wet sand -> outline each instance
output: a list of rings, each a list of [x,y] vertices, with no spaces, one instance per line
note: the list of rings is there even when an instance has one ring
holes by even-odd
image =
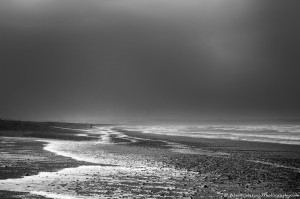
[[[87,164],[84,162],[77,161],[71,158],[56,155],[43,149],[47,142],[40,141],[40,138],[79,140],[90,140],[93,138],[77,137],[74,131],[67,131],[53,130],[52,126],[58,123],[53,123],[49,124],[45,123],[19,122],[5,122],[1,121],[0,126],[0,180],[21,178],[27,176],[36,175],[40,172],[53,172],[70,167],[76,167]],[[23,197],[28,198],[45,198],[41,196],[36,196],[36,197],[25,192],[10,191],[0,190],[0,198],[3,199],[19,198]],[[86,125],[62,124],[58,125],[65,126],[86,128]]]
[[[217,139],[191,138],[179,136],[167,136],[155,134],[142,134],[138,132],[127,131],[121,130],[124,134],[135,137],[141,137],[154,140],[165,140],[179,143],[190,146],[192,148],[201,149],[205,151],[212,151],[218,154],[218,152],[229,154],[221,156],[208,154],[172,154],[165,160],[170,164],[175,166],[176,168],[185,169],[197,172],[203,177],[207,185],[208,189],[215,190],[215,192],[221,192],[234,194],[247,193],[255,195],[261,195],[262,193],[277,194],[300,194],[300,146],[296,145],[277,144],[256,142],[238,141]],[[141,145],[141,142],[136,145]]]
[[[30,124],[25,131],[14,130],[13,137],[8,137],[9,130],[1,131],[0,160],[0,197],[5,198],[50,198],[159,198],[248,198],[260,197],[265,198],[283,198],[285,194],[291,198],[299,198],[300,186],[300,177],[299,173],[300,163],[300,146],[294,145],[272,144],[240,141],[207,139],[157,135],[124,130],[115,126],[98,126],[91,128],[87,126],[55,125],[45,127],[52,130],[49,134],[30,131]]]

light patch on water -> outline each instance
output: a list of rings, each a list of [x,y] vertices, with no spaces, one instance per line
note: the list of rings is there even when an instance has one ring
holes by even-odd
[[[198,148],[191,148],[191,147],[186,145],[173,142],[170,142],[164,141],[168,144],[165,146],[170,146],[171,148],[170,150],[177,153],[188,154],[194,154],[210,156],[226,156],[230,155],[230,154],[223,152],[216,152],[207,150],[203,150]]]
[[[99,163],[101,162],[97,162],[94,158],[89,157],[87,153],[85,156],[85,151],[81,151],[81,153],[77,153],[75,152],[79,149],[80,151],[79,147],[84,146],[90,144],[92,144],[92,142],[84,142],[68,141],[48,140],[38,140],[43,142],[47,142],[49,143],[45,145],[44,150],[66,157],[69,157],[75,160],[79,161],[83,161],[93,163]]]
[[[78,131],[89,132],[93,131],[93,129],[80,129],[70,128],[62,127],[52,126],[52,128],[54,128],[66,130]]]
[[[43,196],[48,198],[57,199],[93,199],[96,197],[82,196],[84,197],[78,196],[71,195],[73,196],[61,194],[52,193],[41,191],[30,191],[30,194],[34,195]]]
[[[246,161],[258,163],[271,166],[279,168],[282,168],[294,170],[296,172],[300,173],[300,168],[293,167],[281,165],[280,164],[272,163],[264,161],[252,160],[248,160]]]
[[[76,134],[76,136],[85,137],[89,136],[86,134]]]

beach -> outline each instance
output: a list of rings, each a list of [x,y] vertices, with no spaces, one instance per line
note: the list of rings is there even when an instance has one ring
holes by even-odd
[[[181,134],[157,133],[159,125],[151,125],[152,132],[143,132],[141,128],[136,125],[119,125],[111,124],[99,125],[52,123],[24,123],[20,125],[9,123],[1,124],[0,132],[0,195],[2,199],[11,198],[86,198],[90,199],[99,198],[237,198],[299,198],[300,188],[300,145],[293,144],[259,141],[249,141],[233,139],[206,138]]]

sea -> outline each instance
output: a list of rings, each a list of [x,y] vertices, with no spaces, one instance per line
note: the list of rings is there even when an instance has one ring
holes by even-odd
[[[222,139],[239,140],[261,142],[288,144],[300,145],[300,125],[290,124],[228,124],[219,125],[219,124],[204,124],[200,125],[140,125],[134,125],[122,126],[123,129],[145,133],[157,134],[177,136],[181,136],[199,138]]]

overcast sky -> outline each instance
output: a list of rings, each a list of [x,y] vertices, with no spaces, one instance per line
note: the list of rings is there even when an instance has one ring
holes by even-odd
[[[180,114],[192,112],[201,115],[212,113],[225,115],[254,113],[282,117],[300,115],[300,23],[299,0],[183,0],[7,0],[2,0],[0,6],[0,117],[7,118],[33,120],[95,120],[115,115]]]

